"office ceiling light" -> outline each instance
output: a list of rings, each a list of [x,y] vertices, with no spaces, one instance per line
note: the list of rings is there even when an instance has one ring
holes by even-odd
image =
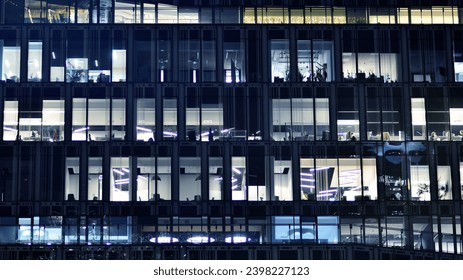
[[[176,133],[164,131],[163,134],[171,136],[177,136],[177,134]]]
[[[154,237],[149,239],[150,242],[155,243],[162,244],[171,243],[175,243],[179,241],[178,238],[166,236],[161,236],[159,237]]]
[[[315,187],[316,186],[305,185],[301,185],[301,188],[307,188],[314,189]]]
[[[232,236],[230,237],[226,237],[225,240],[226,243],[244,243],[250,241],[250,238],[249,238],[245,236]]]
[[[89,127],[85,127],[81,128],[74,130],[74,132],[79,132],[84,131],[89,129]]]
[[[125,175],[125,173],[117,169],[113,169],[113,173],[114,172],[120,175]]]
[[[240,174],[241,174],[241,171],[234,167],[232,169],[235,173]]]
[[[130,173],[130,170],[126,168],[121,168],[122,170],[123,171],[127,173]]]
[[[215,239],[207,236],[194,236],[187,239],[187,242],[195,244],[207,243],[211,242],[215,242]]]
[[[137,126],[137,129],[143,131],[152,133],[153,131],[150,129],[142,127]]]
[[[6,127],[4,127],[4,130],[15,132],[19,131],[17,130],[12,128]]]

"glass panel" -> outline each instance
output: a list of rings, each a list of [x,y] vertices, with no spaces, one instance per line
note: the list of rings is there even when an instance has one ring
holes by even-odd
[[[338,91],[338,106],[337,115],[338,141],[355,141],[359,140],[359,117],[357,97],[357,93],[354,93],[354,88],[339,88]]]
[[[42,0],[25,0],[24,3],[25,6],[24,11],[24,22],[27,23],[39,23],[46,22],[42,17],[42,9],[45,17],[45,7],[42,8]]]
[[[401,24],[409,24],[409,12],[408,8],[397,8],[397,15],[398,23]]]
[[[115,0],[115,5],[114,14],[115,12],[114,21],[116,23],[123,23],[127,24],[134,23],[140,23],[140,16],[139,5],[135,5],[133,1],[132,3],[126,1],[120,0]]]
[[[212,141],[219,140],[220,132],[223,131],[223,120],[224,116],[223,111],[223,101],[219,93],[217,88],[202,88],[201,99],[201,141]]]
[[[158,23],[176,23],[178,22],[177,15],[177,6],[166,4],[158,3]]]
[[[224,63],[225,83],[237,83],[246,81],[245,70],[245,50],[244,41],[240,37],[240,31],[233,31],[229,30],[224,40],[223,46],[224,50]]]
[[[412,200],[425,201],[430,201],[431,199],[430,181],[429,174],[429,166],[426,166],[427,162],[426,157],[420,161],[416,162],[415,163],[416,159],[410,162],[410,174],[411,196]],[[414,159],[415,157],[411,157]]]
[[[199,17],[198,8],[190,7],[180,7],[178,11],[178,23],[187,23],[185,24],[199,23]]]
[[[157,157],[157,175],[160,176],[155,178],[156,189],[156,193],[159,194],[159,199],[171,200],[171,187],[172,181],[171,183],[172,177],[171,166],[171,157]]]
[[[301,157],[300,164],[301,167],[300,172],[300,178],[301,182],[300,186],[301,188],[301,199],[304,200],[315,200],[315,176],[314,171],[315,173],[314,165],[315,167],[314,159],[302,158]]]
[[[79,195],[80,161],[79,157],[66,157],[65,182],[65,200],[72,201],[80,199]]]
[[[64,110],[65,100],[44,100],[42,110],[42,140],[51,142],[56,141],[60,141],[64,140],[64,127],[65,123]]]
[[[346,12],[344,7],[334,7],[333,10],[333,23],[336,24],[346,24]]]
[[[236,156],[232,156],[232,168],[231,172],[232,176],[231,180],[232,194],[232,200],[247,200],[247,188],[246,175],[245,177],[246,171],[246,161],[245,157]]]
[[[111,99],[88,99],[88,135],[89,141],[108,141],[110,138],[110,105]]]
[[[385,195],[386,200],[406,200],[408,195],[407,191],[408,189],[408,182],[406,174],[406,163],[404,155],[403,157],[404,151],[403,143],[398,145],[389,143],[385,143],[384,149],[384,153],[383,170],[384,174],[381,174],[378,179],[380,183],[384,185]]]
[[[137,168],[138,172],[137,179],[137,201],[146,201],[150,200],[151,201],[160,200],[160,196],[156,194],[156,187],[158,179],[160,179],[156,172],[156,158],[152,157],[139,157],[137,160]]]
[[[451,156],[450,152],[449,147],[443,146],[437,146],[437,165],[438,163],[437,170],[437,196],[438,200],[453,200],[452,192],[453,193],[452,189],[451,168],[450,163],[451,165]]]
[[[110,185],[110,201],[131,201],[131,185],[132,187],[131,176],[132,169],[129,163],[130,157],[112,157],[111,160]]]
[[[195,83],[200,81],[199,73],[201,60],[200,51],[199,30],[189,31],[179,31],[183,35],[178,44],[184,47],[179,49],[179,81]]]
[[[89,12],[90,8],[90,0],[77,0],[77,23],[89,23],[90,16]],[[73,19],[72,12],[71,14],[71,20]]]
[[[195,141],[200,140],[200,136],[198,135],[200,131],[200,101],[197,92],[196,88],[188,88],[186,94],[186,125],[187,141]]]
[[[4,105],[4,117],[3,136],[3,140],[6,141],[11,141],[20,140],[20,136],[18,133],[18,124],[19,124],[18,120],[19,116],[18,101],[14,100],[5,100]]]
[[[143,3],[143,23],[148,24],[155,23],[155,4],[145,3]]]
[[[207,82],[216,82],[216,62],[217,58],[216,51],[216,43],[215,36],[213,32],[206,29],[203,33],[203,37],[201,41],[202,43],[202,55],[201,59],[202,67],[202,81]]]
[[[112,74],[113,72],[112,81],[115,82],[125,82],[126,80],[126,54],[128,52],[124,49],[114,49],[112,52]]]
[[[72,141],[82,141],[91,140],[86,138],[91,136],[87,132],[88,128],[87,123],[87,100],[84,98],[73,98],[72,121]]]
[[[463,97],[460,93],[460,88],[450,88],[449,96],[449,100],[450,130],[450,136],[452,141],[461,141],[463,138]]]
[[[180,160],[179,190],[180,200],[185,201],[201,201],[201,159],[198,157],[181,157]]]
[[[47,8],[48,22],[51,23],[70,23],[71,21],[70,17],[72,14],[72,22],[75,22],[74,17],[74,9],[71,14],[69,5],[61,4],[54,4],[50,3],[51,1],[48,2]]]
[[[426,103],[428,127],[429,134],[428,136],[430,141],[450,141],[449,119],[448,98],[444,97],[443,89],[439,88],[428,88],[427,93],[427,101]]]
[[[290,61],[289,44],[289,40],[281,39],[271,39],[270,42],[271,75],[273,83],[277,83],[289,81],[290,77]]]
[[[164,95],[163,106],[163,122],[164,120],[163,128],[164,126],[163,135],[165,140],[173,140],[177,138],[177,101],[175,97],[165,96]]]
[[[223,198],[223,159],[220,157],[209,157],[209,200],[222,200]]]
[[[425,140],[427,139],[426,134],[427,136],[426,125],[426,120],[425,99],[423,98],[412,98],[411,102],[412,120],[413,136],[413,140]]]
[[[421,250],[434,251],[435,246],[434,239],[435,237],[433,231],[433,226],[430,217],[413,217],[413,216],[409,218],[413,221],[413,230],[414,244],[413,242],[414,247]]]
[[[244,8],[243,23],[246,24],[254,24],[256,20],[255,13],[255,8],[253,7],[246,7]]]
[[[315,113],[316,135],[316,139],[325,141],[330,139],[330,131],[329,133],[330,128],[329,105],[329,98],[323,98],[324,94],[320,94],[320,97],[315,98]]]
[[[124,99],[112,99],[112,116],[111,120],[112,130],[112,135],[111,139],[114,140],[125,140],[126,138],[125,129],[126,131],[125,123],[126,125],[126,100]]]
[[[291,19],[291,24],[304,24],[304,14],[303,16],[304,11],[301,9],[291,9],[290,12],[291,12],[291,16],[290,21]]]
[[[153,76],[155,48],[155,41],[152,37],[151,30],[134,30],[134,53],[133,51],[134,59],[134,80],[138,82],[153,82]],[[113,50],[113,68],[116,67],[120,70],[124,67],[126,63],[125,59],[126,51],[124,50]]]
[[[158,41],[158,80],[161,82],[166,82],[171,80],[172,73],[172,69],[171,64],[172,66],[171,57],[171,44],[170,46],[171,41],[163,38],[160,38]],[[160,36],[162,35],[161,33]],[[161,36],[164,37],[166,36]]]
[[[405,243],[405,236],[404,231],[405,221],[404,217],[395,217],[389,216],[391,217],[386,217],[386,221],[387,223],[384,231],[383,234],[385,234],[385,238],[383,240],[385,246],[388,247],[403,247]]]
[[[292,183],[291,160],[280,160],[273,158],[273,162],[274,170],[273,176],[274,188],[272,192],[274,194],[271,200],[280,201],[278,200],[285,201],[293,201],[292,187]],[[288,157],[283,155],[282,155],[284,157]]]
[[[100,157],[90,157],[88,161],[88,195],[87,200],[103,200],[103,173],[102,169],[103,159]]]
[[[21,51],[19,46],[7,46],[5,41],[0,37],[0,48],[2,52],[1,56],[3,61],[2,65],[1,80],[9,82],[19,82],[20,78],[20,53]]]
[[[87,32],[83,30],[67,30],[67,49],[65,65],[66,65],[66,82],[71,83],[84,83],[88,82],[88,70],[89,68],[88,55],[86,52],[86,44],[91,40],[88,40]]]
[[[42,79],[42,42],[33,42],[29,41],[28,48],[28,72],[27,76],[29,82],[40,82]]]
[[[137,98],[137,110],[136,108],[137,115],[137,140],[147,141],[151,141],[155,140],[155,107],[155,98]]]
[[[65,78],[65,60],[66,56],[65,53],[66,41],[62,31],[60,30],[53,30],[50,41],[51,48],[50,75],[50,82],[64,82]]]

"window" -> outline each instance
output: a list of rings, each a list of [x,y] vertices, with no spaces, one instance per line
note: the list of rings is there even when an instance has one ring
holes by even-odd
[[[80,170],[80,159],[77,157],[66,157],[65,182],[65,200],[71,201],[80,200],[79,194]]]
[[[124,157],[113,156],[111,159],[110,185],[110,201],[132,201],[132,196],[131,191],[133,183],[131,179],[132,177],[131,173],[133,170],[130,163],[131,157]]]
[[[103,161],[102,157],[89,157],[88,162],[88,195],[87,200],[103,200]]]
[[[358,93],[353,91],[356,89],[347,87],[345,88],[338,88],[337,123],[338,141],[358,141],[360,136],[359,108],[358,105]]]
[[[227,36],[225,36],[223,45],[224,53],[224,65],[225,83],[235,83],[246,82],[246,77],[245,73],[246,67],[245,60],[245,46],[244,39],[241,38],[241,31],[237,30],[227,30]]]
[[[42,42],[40,41],[29,41],[28,46],[28,73],[27,77],[29,82],[40,82],[42,79]]]
[[[201,178],[202,180],[201,171],[201,157],[180,157],[179,188],[180,201],[202,201],[201,192]]]
[[[290,79],[290,59],[289,44],[289,40],[285,39],[271,39],[270,42],[271,75],[273,83],[288,82]]]
[[[20,65],[21,67],[20,58],[21,48],[17,35],[16,30],[10,30],[6,29],[0,31],[0,49],[2,60],[1,70],[0,75],[0,80],[8,82],[19,82],[20,78]]]

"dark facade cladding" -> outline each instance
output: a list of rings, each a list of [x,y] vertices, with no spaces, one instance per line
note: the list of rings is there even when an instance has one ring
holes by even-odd
[[[463,247],[462,230],[463,164],[463,6],[457,1],[402,1],[273,1],[25,0],[0,0],[0,156],[0,259],[462,259]]]

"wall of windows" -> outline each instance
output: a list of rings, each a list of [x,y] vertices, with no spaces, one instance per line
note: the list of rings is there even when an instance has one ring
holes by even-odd
[[[148,0],[117,1],[102,0],[91,3],[86,0],[74,0],[58,4],[45,0],[25,0],[16,4],[24,10],[24,22],[32,24],[43,23],[63,24],[76,23],[110,23],[133,24],[137,23],[150,24],[156,23],[165,24],[196,24],[219,23],[272,24],[459,24],[459,9],[455,6],[406,7],[407,3],[403,3],[404,7],[361,6],[357,7],[329,6],[299,6],[295,7],[261,6],[254,7],[250,6],[242,7],[212,6],[199,8],[189,3],[185,4],[179,1],[161,1],[154,3]],[[10,11],[16,12],[14,7],[8,7]],[[13,20],[6,16],[6,20]]]

